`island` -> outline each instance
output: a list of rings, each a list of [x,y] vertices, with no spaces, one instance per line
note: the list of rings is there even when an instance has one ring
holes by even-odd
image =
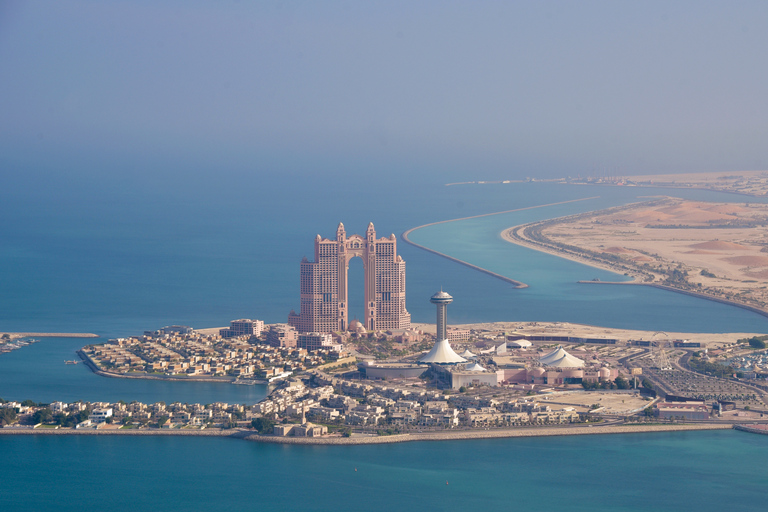
[[[437,365],[424,365],[418,362],[434,339],[435,325],[415,324],[410,338],[387,337],[387,333],[350,333],[334,358],[326,348],[272,347],[267,341],[270,332],[286,329],[285,324],[264,325],[260,333],[226,337],[216,334],[228,329],[193,329],[177,326],[83,348],[83,354],[101,374],[149,378],[183,378],[182,357],[215,358],[222,353],[234,365],[221,382],[265,381],[264,367],[281,375],[270,384],[266,398],[254,404],[55,402],[48,404],[0,400],[0,434],[25,434],[218,435],[274,443],[353,444],[427,440],[705,429],[762,424],[768,411],[768,389],[762,367],[768,359],[764,349],[756,348],[757,333],[704,334],[632,331],[558,322],[507,322],[458,325],[447,328],[454,347],[472,360],[455,374],[506,376],[509,380],[492,386],[471,377],[460,386]],[[574,361],[584,361],[580,378],[562,378],[572,373]],[[246,362],[260,369],[246,376],[237,364]],[[122,370],[136,364],[135,357],[144,361],[144,372]],[[147,367],[162,360],[164,373],[146,371]],[[535,376],[531,382],[513,381],[523,371]],[[409,365],[420,370],[409,376],[401,370]],[[110,358],[108,371],[98,370]],[[177,367],[181,375],[170,375]]]

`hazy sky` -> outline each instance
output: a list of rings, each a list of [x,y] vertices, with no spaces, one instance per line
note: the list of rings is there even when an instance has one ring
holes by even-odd
[[[114,162],[115,168],[181,166],[194,162],[200,168],[247,168],[257,172],[381,171],[402,169],[443,172],[453,180],[528,175],[548,176],[763,169],[768,167],[768,1],[726,1],[432,2],[342,2],[46,1],[0,1],[0,174],[31,166],[74,170]]]

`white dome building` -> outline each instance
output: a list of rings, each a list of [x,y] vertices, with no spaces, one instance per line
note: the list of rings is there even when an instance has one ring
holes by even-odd
[[[465,362],[467,360],[455,353],[447,339],[437,341],[431,350],[423,357],[418,361],[425,363],[448,364],[453,364]]]
[[[551,367],[572,368],[583,368],[586,363],[582,360],[573,356],[567,352],[561,347],[559,347],[548,354],[540,357],[539,361],[542,365]]]
[[[464,371],[473,372],[486,372],[487,370],[476,362],[474,362],[474,363],[465,367]]]

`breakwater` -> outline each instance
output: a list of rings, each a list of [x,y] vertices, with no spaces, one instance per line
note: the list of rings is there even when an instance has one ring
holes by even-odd
[[[754,425],[738,424],[733,426],[734,429],[742,431],[764,435],[768,435],[768,426],[764,425]]]
[[[404,232],[401,237],[405,242],[426,251],[463,265],[514,285],[517,288],[528,288],[527,284],[502,275],[443,253],[432,249],[412,241],[409,237],[411,233],[417,230],[431,226],[452,222],[503,214],[570,203],[594,199],[600,196],[563,201],[534,206],[495,212],[440,221],[426,224],[412,228]]]
[[[733,426],[729,424],[705,424],[677,424],[631,425],[625,424],[601,426],[516,428],[506,429],[449,431],[430,433],[415,433],[380,436],[357,436],[345,437],[337,436],[315,437],[285,437],[255,434],[252,430],[238,429],[215,429],[193,430],[165,429],[102,429],[4,428],[0,429],[0,435],[67,435],[106,436],[110,435],[127,436],[182,436],[227,437],[265,443],[305,445],[350,445],[383,444],[424,441],[439,441],[506,438],[614,434],[621,434],[710,430],[721,430],[743,427],[743,425]]]
[[[7,334],[12,339],[30,337],[46,337],[69,338],[97,338],[101,336],[91,333],[57,333],[35,332],[0,332],[0,336]]]
[[[498,429],[494,430],[481,430],[447,431],[435,433],[419,433],[384,436],[322,437],[288,437],[264,436],[256,434],[245,436],[245,440],[268,443],[312,445],[345,445],[386,444],[406,442],[487,439],[522,437],[567,436],[580,435],[620,434],[709,430],[723,430],[732,428],[731,424],[677,424],[633,425],[621,424],[606,426],[551,427]]]

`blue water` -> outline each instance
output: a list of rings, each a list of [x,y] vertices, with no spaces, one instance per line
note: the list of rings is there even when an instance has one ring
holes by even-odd
[[[79,360],[75,353],[85,343],[99,341],[68,338],[41,338],[40,342],[6,354],[0,354],[0,398],[21,400],[30,399],[40,402],[49,403],[55,401],[73,402],[78,400],[115,402],[121,400],[128,402],[136,400],[145,403],[163,402],[170,403],[176,402],[208,404],[219,401],[230,403],[255,404],[266,396],[267,387],[262,385],[249,386],[232,384],[225,382],[192,382],[158,381],[100,377],[92,373],[85,364],[67,365],[63,361],[72,359]]]
[[[621,328],[689,332],[765,332],[768,327],[768,319],[740,308],[649,287],[578,284],[580,280],[622,281],[629,279],[624,276],[521,247],[503,240],[499,234],[507,228],[533,221],[600,209],[626,202],[626,197],[610,196],[565,204],[439,224],[415,230],[408,237],[414,242],[527,284],[528,288],[491,294],[483,287],[475,287],[469,294],[455,293],[451,274],[442,280],[443,286],[457,298],[449,309],[451,320],[473,321],[477,306],[482,305],[484,319],[515,321],[565,321]],[[732,195],[725,195],[726,199],[734,200]]]
[[[338,184],[323,177],[299,179],[227,172],[177,180],[150,171],[133,175],[94,171],[89,174],[20,172],[8,176],[0,195],[0,329],[14,331],[93,332],[105,337],[128,336],[176,322],[199,327],[223,326],[233,318],[252,317],[271,322],[283,322],[291,309],[298,308],[298,266],[302,256],[312,257],[314,235],[332,236],[341,220],[349,233],[360,232],[373,220],[380,237],[436,221],[596,196],[590,200],[433,226],[412,233],[415,241],[531,285],[524,290],[401,242],[399,249],[407,264],[408,308],[416,322],[433,322],[434,310],[427,298],[441,285],[456,298],[448,313],[452,322],[507,320],[563,320],[612,326],[667,330],[768,332],[768,319],[737,308],[643,287],[577,285],[576,280],[621,277],[502,242],[498,232],[515,224],[632,202],[643,195],[672,194],[693,198],[743,202],[744,197],[706,192],[569,186],[534,183],[487,186],[443,186],[442,180],[414,175],[403,181],[380,176]],[[335,448],[270,446],[224,439],[81,437],[0,437],[0,500],[3,509],[37,508],[127,510],[155,508],[172,510],[287,509],[335,510],[415,508],[453,510],[490,506],[544,510],[716,510],[727,499],[732,510],[762,510],[766,478],[757,470],[768,455],[767,437],[730,432],[429,443]],[[24,400],[117,400],[254,403],[264,396],[265,387],[107,379],[93,374],[82,365],[63,365],[86,340],[50,338],[0,357],[0,398]],[[351,268],[351,292],[361,288],[361,268]]]
[[[39,509],[68,511],[93,510],[224,510],[253,509],[267,511],[300,510],[426,510],[459,511],[485,509],[509,510],[660,511],[696,510],[702,512],[723,510],[742,511],[764,510],[768,477],[762,469],[768,450],[765,437],[732,431],[462,441],[342,447],[267,445],[237,440],[210,438],[160,438],[28,436],[0,436],[0,491],[4,510]]]

